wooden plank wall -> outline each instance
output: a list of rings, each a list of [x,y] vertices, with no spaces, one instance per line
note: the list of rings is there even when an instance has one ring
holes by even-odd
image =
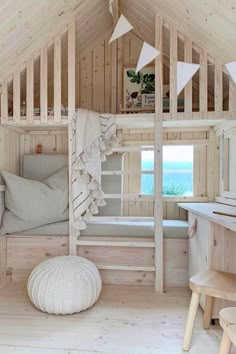
[[[0,126],[0,170],[5,170],[13,173],[19,175],[20,171],[20,135],[17,133],[7,128],[3,127]]]
[[[67,130],[62,129],[62,130],[39,131],[27,131],[24,137],[24,153],[36,153],[36,149],[38,144],[42,145],[42,153],[46,153],[44,154],[51,153],[49,154],[56,153],[61,154],[65,153],[65,155],[68,151],[68,135]]]

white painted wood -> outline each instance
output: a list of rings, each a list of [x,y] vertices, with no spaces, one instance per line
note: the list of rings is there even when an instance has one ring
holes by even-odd
[[[61,83],[62,78],[61,71],[61,34],[59,33],[54,39],[54,120],[57,124],[61,122],[61,89],[62,81]]]

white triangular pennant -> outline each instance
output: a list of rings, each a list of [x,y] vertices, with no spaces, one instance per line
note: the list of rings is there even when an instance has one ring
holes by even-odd
[[[109,0],[109,11],[111,14],[112,16],[113,14],[113,8],[112,3],[113,5],[113,0]]]
[[[121,15],[118,21],[111,37],[109,41],[109,44],[113,41],[117,39],[133,29],[133,27],[125,17],[124,15]]]
[[[155,59],[160,53],[157,49],[150,45],[146,42],[144,42],[143,45],[139,58],[138,63],[136,69],[136,73],[142,69],[144,67]]]
[[[200,64],[196,64],[181,62],[178,61],[177,64],[177,95],[181,94],[180,93],[187,84],[198,70],[200,68]]]
[[[225,64],[225,66],[231,78],[234,82],[236,85],[236,61],[232,62]]]

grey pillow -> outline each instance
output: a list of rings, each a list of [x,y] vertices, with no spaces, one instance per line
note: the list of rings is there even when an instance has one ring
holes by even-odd
[[[1,172],[6,185],[5,198],[5,205],[6,209],[4,213],[0,230],[0,234],[6,234],[23,231],[51,223],[68,220],[68,169],[64,168],[41,182],[26,179],[7,172]]]

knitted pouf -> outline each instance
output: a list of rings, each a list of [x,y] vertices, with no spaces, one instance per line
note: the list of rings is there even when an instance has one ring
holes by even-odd
[[[28,280],[27,288],[30,299],[35,306],[42,311],[51,314],[68,314],[77,313],[91,307],[97,300],[101,291],[102,284],[100,275],[95,265],[90,261],[84,258],[76,256],[61,256],[59,257],[52,258],[41,263],[32,271]]]

